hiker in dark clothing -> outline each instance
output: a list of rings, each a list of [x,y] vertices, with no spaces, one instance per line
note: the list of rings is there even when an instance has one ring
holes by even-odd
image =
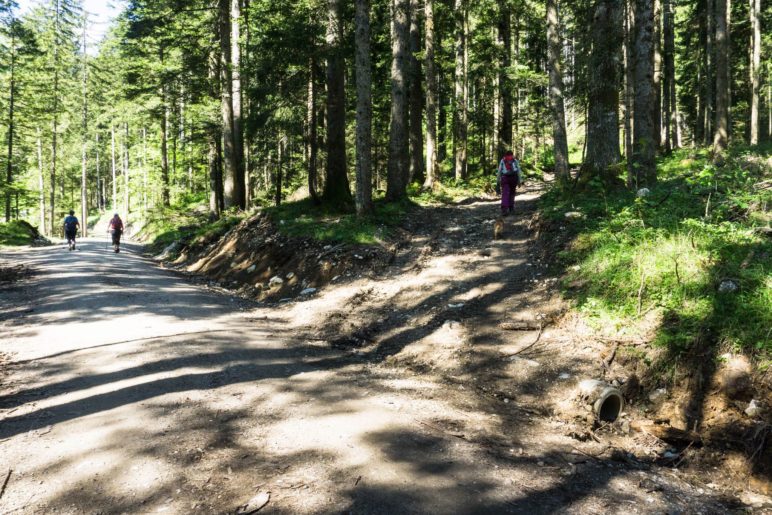
[[[512,151],[507,151],[499,164],[497,171],[497,191],[500,190],[501,196],[501,208],[502,216],[506,216],[514,211],[514,201],[516,188],[522,181],[522,173],[519,162]]]
[[[70,251],[75,250],[75,241],[77,232],[79,228],[79,223],[78,219],[74,215],[74,211],[70,210],[68,216],[64,219],[63,228],[65,236],[68,244],[68,248]]]
[[[120,250],[120,241],[124,228],[123,223],[117,212],[115,213],[113,218],[109,222],[108,230],[112,235],[112,243],[114,247],[114,250],[117,254]]]

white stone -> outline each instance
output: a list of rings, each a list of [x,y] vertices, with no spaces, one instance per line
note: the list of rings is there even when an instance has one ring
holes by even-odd
[[[269,286],[272,287],[281,286],[284,282],[282,278],[278,276],[273,276],[269,281]]]
[[[754,417],[758,416],[761,412],[761,408],[759,404],[756,399],[752,399],[747,407],[744,411],[746,415],[750,417]]]
[[[286,279],[288,280],[292,279],[295,275],[293,272],[291,272],[286,275]]]
[[[723,280],[720,284],[718,289],[719,293],[734,293],[739,289],[739,285],[735,281],[727,279],[728,280]]]
[[[249,266],[246,271],[248,272],[246,273],[251,273],[255,271],[256,267],[256,265],[252,264],[254,265]]]
[[[306,288],[300,292],[300,295],[304,295],[303,296],[312,294],[316,292],[318,290],[315,288]]]

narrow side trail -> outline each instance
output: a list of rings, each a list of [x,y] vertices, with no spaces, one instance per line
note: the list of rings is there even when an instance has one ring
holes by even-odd
[[[521,197],[522,216],[511,219],[504,241],[491,242],[495,205],[489,201],[435,210],[433,228],[396,254],[394,264],[376,280],[351,280],[326,288],[307,301],[262,308],[195,286],[140,256],[131,245],[117,255],[106,250],[103,241],[85,240],[74,253],[61,246],[2,251],[0,260],[26,264],[33,272],[25,281],[0,287],[0,352],[8,360],[0,378],[0,482],[9,478],[0,498],[1,513],[229,513],[260,492],[271,496],[261,513],[624,513],[662,511],[721,513],[727,509],[720,496],[698,491],[679,477],[609,453],[594,458],[550,419],[545,386],[564,364],[548,345],[521,362],[501,358],[526,346],[535,333],[512,338],[495,327],[514,310],[535,316],[551,306],[538,264],[529,255],[527,216],[537,196]]]

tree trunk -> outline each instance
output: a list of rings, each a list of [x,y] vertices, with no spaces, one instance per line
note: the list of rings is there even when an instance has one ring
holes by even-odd
[[[44,170],[42,152],[42,140],[40,127],[36,127],[38,171],[38,179],[39,195],[38,199],[39,203],[39,214],[40,232],[44,234],[49,233],[46,229],[46,209],[45,202],[44,179]]]
[[[751,90],[751,109],[750,132],[750,145],[756,145],[759,141],[759,107],[760,85],[760,63],[761,41],[760,18],[761,0],[750,0],[750,16],[752,31],[752,44],[750,74]]]
[[[661,41],[662,31],[661,0],[653,0],[653,26],[652,34],[653,64],[653,85],[654,97],[651,105],[652,115],[652,121],[654,129],[654,146],[655,156],[661,147],[663,142],[662,123],[662,64]],[[651,4],[652,0],[648,0]]]
[[[713,125],[715,114],[715,80],[714,82],[716,61],[715,48],[715,0],[706,0],[706,62],[705,87],[706,91],[705,96],[705,103],[704,136],[703,143],[706,145],[710,144],[713,136]]]
[[[624,120],[625,130],[625,156],[627,167],[627,179],[626,181],[628,188],[632,188],[635,181],[633,170],[633,162],[632,158],[633,150],[633,137],[632,130],[633,126],[634,81],[633,42],[634,27],[633,0],[625,0],[625,48],[624,52],[625,72],[625,116]]]
[[[662,7],[664,51],[664,65],[663,86],[662,119],[664,138],[664,149],[666,153],[670,153],[676,146],[676,125],[674,121],[675,105],[675,86],[674,79],[675,75],[674,64],[674,53],[675,51],[672,0],[663,0]]]
[[[424,62],[426,81],[426,178],[423,185],[423,189],[430,190],[434,188],[435,183],[439,177],[439,172],[437,156],[437,76],[435,66],[435,36],[434,13],[434,0],[425,0],[425,58]]]
[[[283,172],[286,143],[286,137],[280,134],[277,149],[277,164],[274,185],[274,203],[277,207],[281,204],[282,196]]]
[[[318,179],[318,129],[317,108],[316,67],[316,59],[312,56],[309,61],[308,99],[307,104],[308,132],[309,159],[308,166],[308,182],[309,194],[312,200],[316,204],[321,203],[317,193]]]
[[[497,157],[501,157],[505,151],[512,149],[512,126],[513,120],[511,80],[508,75],[508,71],[512,63],[511,49],[512,45],[512,38],[510,16],[511,9],[508,3],[503,0],[499,0],[498,27],[499,49],[499,68],[497,76],[500,94],[500,118],[496,127],[498,144],[496,150]]]
[[[392,0],[392,54],[391,77],[391,107],[389,149],[386,198],[391,201],[398,200],[405,197],[409,171],[408,117],[407,86],[409,31],[410,0]]]
[[[444,162],[447,158],[447,104],[448,102],[447,87],[444,73],[441,65],[438,64],[442,61],[437,60],[438,65],[436,69],[437,83],[437,101],[438,105],[437,138],[437,158],[438,164]],[[441,54],[443,49],[442,40],[443,33],[440,29],[435,31],[436,40],[435,45],[436,51]]]
[[[607,183],[617,182],[616,172],[612,167],[620,161],[619,135],[619,86],[620,82],[618,62],[620,61],[623,35],[622,30],[622,21],[623,13],[619,0],[599,0],[596,4],[593,17],[592,36],[593,47],[590,59],[590,80],[588,96],[588,116],[586,146],[586,156],[583,166],[584,179],[589,180],[592,176],[597,176]]]
[[[104,213],[104,203],[103,186],[104,180],[101,175],[100,160],[100,151],[99,134],[98,129],[95,135],[95,162],[97,181],[97,206],[100,212],[100,213]]]
[[[656,103],[655,67],[654,58],[654,37],[656,33],[654,27],[655,20],[651,3],[647,0],[636,0],[635,15],[635,87],[633,141],[633,168],[636,179],[636,187],[641,187],[656,181],[655,157],[656,147],[659,131],[654,119],[654,111],[650,107]]]
[[[455,43],[454,108],[453,113],[454,143],[453,141],[454,150],[453,173],[457,181],[465,180],[467,176],[467,133],[468,117],[467,104],[465,100],[466,82],[465,65],[466,43],[466,25],[465,21],[466,0],[455,0],[454,20],[455,24]]]
[[[241,52],[240,47],[240,29],[241,21],[240,0],[230,0],[231,6],[230,16],[231,34],[230,40],[231,46],[230,58],[231,72],[231,95],[233,124],[232,128],[233,146],[233,152],[232,156],[233,162],[233,205],[242,209],[246,208],[244,152],[243,137],[242,110]]]
[[[559,36],[560,28],[557,0],[547,0],[547,34],[550,92],[550,101],[553,130],[553,143],[555,167],[554,171],[558,180],[564,184],[569,181],[569,173],[568,150],[563,93],[563,83],[561,67],[561,40]]]
[[[55,0],[55,35],[53,39],[53,60],[54,72],[53,95],[54,99],[53,110],[52,139],[52,157],[50,177],[51,184],[50,199],[50,219],[51,229],[49,234],[53,236],[56,226],[55,199],[57,160],[58,115],[59,105],[59,70],[60,66],[58,54],[59,48],[60,16],[60,0]]]
[[[237,160],[235,145],[235,135],[233,101],[233,68],[231,38],[232,32],[232,22],[230,9],[232,0],[219,0],[220,63],[221,87],[220,105],[222,124],[223,172],[224,199],[225,209],[240,207],[239,202]]]
[[[124,223],[128,225],[128,221],[130,212],[130,172],[129,149],[129,126],[127,121],[125,124],[124,154],[123,172],[124,180],[124,217],[123,219]]]
[[[87,19],[87,14],[84,10],[83,19],[83,24],[82,41],[83,49],[82,64],[83,68],[82,85],[82,154],[81,181],[81,231],[82,237],[88,237],[88,222],[87,187],[87,159],[88,105],[88,84],[87,41],[86,37]]]
[[[730,0],[715,0],[715,22],[716,34],[715,38],[716,50],[716,101],[713,144],[713,149],[716,154],[724,153],[728,145],[729,135],[729,83],[728,78],[729,70],[728,15]]]
[[[371,79],[370,36],[370,0],[356,0],[355,31],[356,45],[356,53],[355,57],[357,102],[356,107],[356,192],[355,201],[357,215],[368,215],[372,210],[372,171],[371,166],[372,144],[372,102]]]
[[[221,138],[219,131],[215,126],[212,126],[208,135],[208,158],[209,180],[210,187],[209,206],[210,215],[219,218],[221,214],[221,207],[223,203],[222,194],[222,178],[220,166],[220,147],[219,143]]]
[[[111,124],[111,166],[112,188],[112,200],[111,209],[115,212],[117,209],[117,191],[116,168],[115,139],[115,131],[114,126],[115,125]]]
[[[409,139],[410,152],[409,181],[423,183],[425,179],[425,173],[423,155],[423,90],[421,81],[422,75],[421,64],[418,58],[418,54],[421,50],[420,28],[421,14],[419,0],[410,0],[409,54],[408,58],[409,74]]]
[[[339,209],[348,209],[352,202],[347,173],[345,131],[346,127],[345,118],[346,111],[344,78],[345,74],[345,64],[343,54],[343,33],[342,0],[328,0],[328,21],[326,33],[327,53],[328,51],[326,76],[327,84],[327,108],[326,133],[327,155],[326,176],[323,195],[323,201]]]
[[[9,72],[9,93],[8,116],[7,145],[7,152],[6,175],[5,180],[6,184],[5,201],[5,217],[6,223],[11,222],[11,187],[13,180],[13,156],[15,103],[15,95],[16,83],[15,78],[16,50],[15,27],[10,27],[11,36]]]
[[[147,196],[148,188],[148,179],[147,156],[146,128],[144,126],[142,129],[142,181],[143,185],[142,192],[142,210],[144,215],[146,215],[148,208]]]
[[[166,85],[162,85],[162,103],[161,107],[162,111],[161,136],[161,168],[162,190],[162,199],[164,207],[170,207],[170,201],[169,167],[168,158],[168,135],[169,113]]]

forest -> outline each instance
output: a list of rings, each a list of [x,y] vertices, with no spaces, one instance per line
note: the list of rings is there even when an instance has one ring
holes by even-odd
[[[0,3],[1,156],[4,220],[26,219],[50,235],[70,208],[86,220],[104,210],[122,212],[131,224],[141,224],[155,208],[206,198],[212,215],[282,202],[300,188],[324,208],[368,215],[375,202],[398,202],[412,192],[478,180],[490,181],[503,150],[513,149],[531,174],[553,173],[561,184],[597,181],[640,188],[657,182],[655,158],[679,148],[709,146],[718,156],[731,144],[768,142],[772,128],[772,68],[769,26],[772,8],[756,0],[583,0],[571,2],[523,0],[340,1],[290,0],[279,3],[254,0],[186,1],[129,1],[101,41],[88,38],[89,14],[78,0],[38,1],[20,17],[14,0]]]

